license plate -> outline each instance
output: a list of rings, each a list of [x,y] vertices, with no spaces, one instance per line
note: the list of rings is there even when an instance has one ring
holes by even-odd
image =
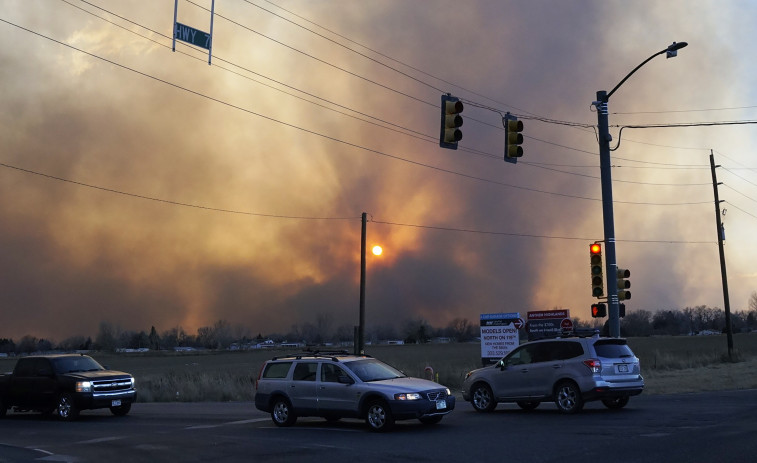
[[[618,371],[620,373],[627,373],[629,372],[628,365],[624,364],[619,364],[621,365],[617,365]]]
[[[441,409],[446,409],[447,407],[446,400],[437,400],[436,403],[436,409],[440,410]]]
[[[111,406],[113,407],[117,407],[121,406],[121,400],[112,400]]]

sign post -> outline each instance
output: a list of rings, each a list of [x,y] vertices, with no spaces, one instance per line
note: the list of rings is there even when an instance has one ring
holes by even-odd
[[[208,50],[208,64],[211,65],[213,27],[214,11],[214,6],[215,0],[211,1],[211,9],[210,32],[206,33],[192,27],[179,23],[177,19],[178,0],[175,0],[174,22],[173,27],[174,32],[172,49],[175,53],[176,43],[177,39],[186,43]]]

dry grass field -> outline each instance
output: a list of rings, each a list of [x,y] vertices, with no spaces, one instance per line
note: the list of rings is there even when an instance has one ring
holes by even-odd
[[[91,353],[97,360],[111,368],[131,372],[137,379],[140,401],[252,401],[254,393],[254,383],[262,363],[273,356],[287,354],[292,350],[272,350],[167,353],[115,354]],[[733,361],[728,361],[726,336],[630,338],[629,343],[641,361],[646,384],[645,394],[660,394],[716,390],[757,388],[757,333],[734,335]],[[366,352],[395,366],[412,376],[427,377],[432,369],[437,380],[458,392],[467,371],[481,366],[479,344],[427,344],[396,346],[366,346]],[[0,371],[6,372],[12,370],[16,359],[4,358],[0,360]]]

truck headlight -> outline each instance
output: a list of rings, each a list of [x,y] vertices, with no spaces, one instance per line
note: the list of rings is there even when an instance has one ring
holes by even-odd
[[[75,389],[77,393],[84,393],[91,392],[92,390],[91,382],[89,381],[78,381],[75,385]]]
[[[421,399],[421,395],[418,393],[402,393],[398,394],[395,394],[394,398],[397,400],[405,401],[406,400],[417,400]]]

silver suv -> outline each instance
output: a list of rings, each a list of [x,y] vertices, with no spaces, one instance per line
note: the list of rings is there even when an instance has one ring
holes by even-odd
[[[535,409],[541,402],[553,400],[560,412],[570,414],[579,412],[586,401],[601,400],[605,406],[611,409],[624,408],[631,396],[640,394],[644,387],[639,361],[623,338],[603,338],[595,335],[590,337],[570,337],[540,340],[522,344],[493,365],[469,372],[464,380],[462,393],[464,400],[470,401],[475,410],[482,412],[492,411],[500,402],[513,402],[525,410]]]
[[[448,388],[428,380],[408,377],[396,369],[367,355],[351,355],[346,352],[310,352],[274,358],[264,363],[256,383],[255,406],[261,411],[270,412],[273,422],[278,426],[289,426],[295,423],[298,416],[319,416],[334,421],[344,417],[365,419],[370,429],[376,431],[387,431],[394,425],[395,420],[418,419],[425,424],[436,424],[455,408],[455,398]]]

